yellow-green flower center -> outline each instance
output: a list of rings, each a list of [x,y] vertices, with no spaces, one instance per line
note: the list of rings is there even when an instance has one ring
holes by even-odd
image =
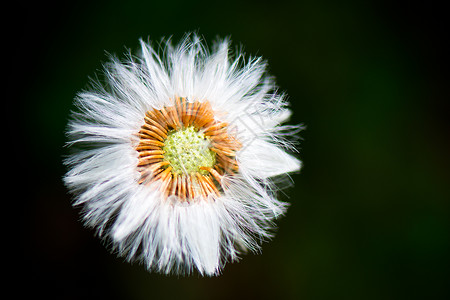
[[[196,130],[194,126],[187,127],[184,127],[178,130],[174,130],[168,133],[162,148],[164,152],[164,160],[169,161],[173,174],[189,174],[198,172],[205,176],[208,172],[199,168],[204,167],[210,168],[214,166],[216,162],[216,153],[210,150],[210,141],[204,134]]]
[[[223,187],[222,180],[224,176],[230,176],[238,172],[239,166],[236,157],[236,152],[241,149],[242,145],[235,137],[228,132],[228,123],[216,120],[211,105],[208,101],[189,101],[183,97],[175,97],[172,105],[165,106],[160,109],[152,109],[145,112],[144,123],[137,134],[139,138],[139,142],[136,146],[138,157],[137,169],[140,173],[139,184],[157,187],[164,197],[176,196],[182,202],[201,198],[206,199],[211,195],[215,197],[221,197]],[[160,184],[153,185],[154,181]]]

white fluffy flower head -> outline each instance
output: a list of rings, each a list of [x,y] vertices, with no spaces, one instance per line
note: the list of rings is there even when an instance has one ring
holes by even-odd
[[[218,41],[209,51],[196,35],[189,35],[175,47],[168,41],[160,55],[147,43],[141,40],[141,51],[138,56],[129,55],[124,62],[114,58],[104,67],[105,83],[94,82],[90,90],[79,93],[76,99],[77,112],[73,112],[68,131],[69,144],[75,151],[65,160],[69,170],[63,180],[75,196],[74,205],[83,206],[83,218],[87,226],[95,228],[98,235],[110,241],[114,251],[132,261],[142,261],[148,269],[164,273],[190,274],[195,268],[201,275],[218,275],[225,262],[235,260],[245,250],[259,251],[261,242],[272,236],[273,220],[285,212],[287,204],[276,200],[276,191],[280,188],[272,178],[285,176],[300,169],[300,161],[286,152],[294,150],[291,139],[299,131],[299,126],[279,125],[288,119],[290,115],[284,95],[277,94],[273,79],[265,74],[266,63],[260,58],[246,59],[241,52],[231,56],[228,40]]]

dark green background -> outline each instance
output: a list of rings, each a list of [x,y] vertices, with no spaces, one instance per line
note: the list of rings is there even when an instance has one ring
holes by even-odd
[[[448,75],[443,66],[444,10],[432,4],[344,1],[265,2],[261,1],[192,2],[184,1],[104,1],[100,2],[73,2],[25,5],[19,9],[22,29],[14,49],[22,55],[16,68],[26,85],[17,91],[23,95],[21,112],[25,112],[27,144],[25,151],[26,172],[20,179],[27,183],[24,221],[26,232],[23,239],[27,250],[21,280],[34,294],[63,299],[294,299],[443,299],[448,296],[449,272],[449,168]],[[296,185],[280,197],[292,203],[287,216],[278,222],[279,228],[276,238],[263,246],[263,255],[245,255],[241,262],[227,265],[219,278],[202,278],[197,275],[187,278],[146,273],[142,266],[129,264],[109,253],[91,231],[83,227],[61,180],[65,170],[60,161],[66,152],[64,131],[75,94],[87,86],[89,76],[93,77],[107,59],[105,51],[122,56],[126,47],[137,50],[139,37],[156,40],[173,35],[177,42],[186,31],[197,31],[209,44],[218,37],[230,36],[236,46],[242,44],[247,53],[262,56],[267,60],[281,90],[288,93],[294,113],[291,123],[304,123],[308,129],[301,133],[300,157],[305,163],[301,173],[293,176]]]

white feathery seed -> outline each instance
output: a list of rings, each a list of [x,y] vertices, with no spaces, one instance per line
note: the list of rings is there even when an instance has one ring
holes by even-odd
[[[130,261],[143,262],[148,270],[169,274],[188,274],[195,270],[204,275],[218,275],[226,262],[238,260],[240,254],[248,250],[258,252],[262,241],[272,238],[275,219],[284,214],[289,204],[276,200],[276,192],[281,188],[272,178],[299,171],[302,162],[287,152],[295,152],[294,139],[301,126],[282,125],[291,115],[285,95],[279,94],[273,78],[266,74],[266,62],[257,57],[247,59],[242,52],[231,54],[229,40],[218,41],[209,51],[196,34],[189,34],[177,46],[166,41],[162,54],[158,54],[149,43],[140,40],[141,52],[136,56],[129,54],[123,62],[114,57],[104,66],[105,82],[93,81],[91,88],[78,94],[75,100],[77,110],[72,113],[67,132],[69,145],[74,152],[64,161],[69,170],[64,178],[65,184],[74,196],[74,206],[81,206],[85,225],[95,229],[99,236],[110,241],[114,252]],[[208,185],[183,174],[187,188],[190,183],[205,184],[203,196],[189,190],[179,183],[173,169],[159,168],[160,180],[156,171],[139,171],[138,165],[144,160],[136,148],[152,139],[137,135],[145,125],[144,118],[148,111],[161,111],[182,103],[173,99],[186,99],[185,107],[205,104],[207,100],[214,114],[212,124],[229,124],[227,138],[239,144],[234,150],[224,149],[232,154],[216,157],[230,160],[239,167],[231,171],[222,170],[219,180],[212,169],[207,177],[214,184]],[[216,135],[207,140],[212,146],[221,136],[219,131],[213,131]],[[211,192],[216,186],[220,193]],[[198,109],[198,120],[203,117]],[[182,122],[181,108],[178,116]],[[205,126],[198,132],[206,132]],[[161,176],[167,170],[168,177]]]

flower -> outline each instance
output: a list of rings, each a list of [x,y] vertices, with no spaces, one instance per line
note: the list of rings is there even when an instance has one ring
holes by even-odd
[[[74,151],[64,162],[70,168],[64,178],[65,184],[74,195],[74,205],[83,207],[83,219],[86,226],[94,228],[99,236],[109,241],[113,251],[131,261],[142,261],[149,270],[165,273],[190,274],[195,268],[201,275],[218,275],[227,261],[234,261],[246,250],[259,251],[261,242],[272,237],[275,218],[284,214],[288,204],[276,200],[276,193],[289,173],[299,171],[301,162],[286,151],[295,151],[292,140],[300,126],[279,125],[291,115],[284,95],[277,93],[273,78],[266,74],[266,63],[260,58],[246,59],[243,53],[237,52],[233,58],[229,49],[229,40],[218,41],[210,52],[195,34],[190,34],[174,47],[169,40],[160,55],[147,43],[141,40],[141,51],[138,56],[128,55],[124,62],[114,57],[104,67],[105,82],[93,81],[89,90],[79,93],[75,100],[76,107],[68,126],[68,143]]]

